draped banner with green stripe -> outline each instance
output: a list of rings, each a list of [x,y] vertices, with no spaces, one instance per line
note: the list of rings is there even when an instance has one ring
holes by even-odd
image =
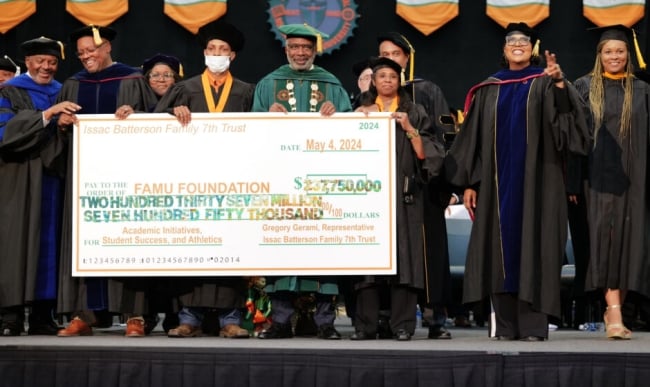
[[[459,0],[397,0],[397,4],[396,8],[397,14],[426,36],[440,28],[459,14]]]
[[[111,24],[121,16],[128,12],[128,0],[66,0],[66,11],[86,25],[93,24],[103,26],[107,26]]]
[[[196,34],[199,28],[225,15],[227,8],[227,0],[164,0],[164,14],[166,15],[192,33]]]
[[[620,0],[616,1],[610,0],[583,0],[583,13],[586,18],[595,24],[600,27],[605,26],[621,24],[630,27],[640,20],[644,17],[645,4],[645,0]]]
[[[545,19],[549,17],[550,13],[549,0],[487,0],[486,8],[486,12],[489,17],[505,28],[510,22],[523,22],[532,27],[538,24]]]
[[[36,5],[35,0],[0,0],[0,33],[4,34],[36,12]]]

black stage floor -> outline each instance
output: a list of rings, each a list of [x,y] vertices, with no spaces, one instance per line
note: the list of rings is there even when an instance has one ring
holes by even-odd
[[[151,336],[143,338],[125,338],[120,327],[96,331],[93,337],[63,338],[40,336],[0,337],[0,386],[96,387],[149,386],[191,387],[210,386],[260,387],[279,386],[331,386],[335,387],[360,386],[394,387],[413,386],[553,386],[574,387],[589,386],[626,387],[650,385],[650,332],[635,332],[632,341],[608,341],[602,332],[584,332],[572,330],[559,330],[550,333],[550,341],[534,343],[494,341],[488,338],[486,328],[451,328],[453,340],[430,340],[426,338],[427,330],[419,328],[411,342],[398,342],[393,340],[351,341],[348,337],[354,332],[347,319],[339,319],[336,326],[344,337],[339,341],[327,341],[314,338],[298,338],[277,340],[245,339],[226,339],[210,336],[182,339],[169,339],[158,328]]]

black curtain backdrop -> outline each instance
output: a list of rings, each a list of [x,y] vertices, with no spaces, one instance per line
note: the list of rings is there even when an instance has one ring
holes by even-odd
[[[415,48],[415,72],[417,76],[431,80],[440,86],[451,106],[461,108],[468,89],[498,69],[503,41],[503,28],[485,15],[485,0],[460,0],[460,15],[429,36],[423,35],[395,13],[395,0],[355,0],[359,17],[352,37],[339,49],[317,58],[316,62],[338,76],[349,91],[356,91],[356,83],[351,70],[352,64],[366,57],[377,53],[376,37],[387,31],[397,31],[406,36]],[[113,59],[138,67],[144,59],[158,52],[173,54],[181,59],[188,77],[204,70],[202,48],[192,34],[163,14],[163,0],[130,0],[129,12],[111,25],[119,33],[113,44]],[[555,53],[568,79],[573,80],[588,72],[593,66],[597,36],[586,29],[595,26],[582,16],[582,0],[552,0],[550,7],[551,16],[536,27],[540,33],[542,51],[547,49]],[[281,43],[271,30],[268,0],[229,0],[226,20],[238,26],[247,37],[246,46],[231,66],[233,74],[243,80],[253,83],[278,66],[287,62]],[[68,41],[70,32],[83,25],[65,11],[65,0],[37,0],[37,13],[0,37],[0,55],[7,54],[14,58],[18,57],[18,45],[22,42],[42,35],[63,41],[67,44],[66,59],[61,65],[56,78],[61,81],[82,68],[74,54],[75,49]],[[647,7],[646,16],[635,26],[644,55],[650,57],[648,48]]]

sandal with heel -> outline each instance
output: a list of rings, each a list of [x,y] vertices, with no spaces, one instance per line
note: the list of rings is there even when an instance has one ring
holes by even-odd
[[[621,305],[609,305],[606,309],[603,319],[605,325],[605,329],[606,333],[608,339],[619,340],[630,340],[632,333],[624,324],[620,323],[608,323],[607,315],[607,311],[611,309],[617,309],[621,308]]]

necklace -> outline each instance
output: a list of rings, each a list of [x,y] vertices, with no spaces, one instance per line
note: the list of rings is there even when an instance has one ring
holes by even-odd
[[[317,81],[312,81],[310,87],[311,91],[309,103],[310,105],[310,112],[317,112],[316,107],[318,103],[318,95],[319,87]],[[289,97],[288,102],[290,106],[291,112],[297,112],[296,103],[297,101],[295,97],[294,86],[293,80],[287,80],[286,84],[286,88],[288,91]]]

